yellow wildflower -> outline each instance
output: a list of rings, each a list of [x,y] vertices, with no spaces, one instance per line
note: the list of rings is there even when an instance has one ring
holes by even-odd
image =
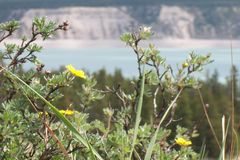
[[[189,140],[187,140],[183,138],[179,137],[180,138],[175,139],[175,141],[178,145],[183,146],[188,146],[192,144],[193,143]]]
[[[66,67],[68,70],[70,72],[75,76],[85,79],[86,79],[86,75],[85,75],[84,71],[80,70],[76,70],[71,64],[69,65],[66,66]]]
[[[72,110],[67,110],[69,109],[65,110],[60,110],[59,112],[65,115],[73,115],[74,113],[74,111]]]

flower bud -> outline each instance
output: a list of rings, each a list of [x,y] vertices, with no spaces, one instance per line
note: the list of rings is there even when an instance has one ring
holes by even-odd
[[[189,64],[186,62],[182,64],[183,69],[184,68],[189,67]]]

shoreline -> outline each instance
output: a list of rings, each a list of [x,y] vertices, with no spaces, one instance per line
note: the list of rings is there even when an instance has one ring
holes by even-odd
[[[240,48],[240,40],[230,40],[226,39],[222,40],[216,39],[217,40],[197,39],[155,39],[153,40],[148,40],[141,44],[144,46],[148,46],[149,43],[152,43],[159,48],[176,48],[180,49],[191,48],[213,48],[222,49],[231,48],[231,42],[232,44],[232,48]],[[89,40],[69,39],[58,39],[54,40],[48,40],[44,41],[40,40],[37,40],[36,43],[43,46],[45,48],[62,48],[67,49],[86,48],[124,48],[127,46],[121,40],[113,39],[114,40],[108,39],[100,40]],[[18,39],[7,39],[2,44],[1,42],[0,47],[2,47],[4,43],[15,43],[20,44],[22,40]]]

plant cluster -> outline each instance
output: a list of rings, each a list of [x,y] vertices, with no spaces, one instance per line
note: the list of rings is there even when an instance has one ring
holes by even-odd
[[[202,56],[191,53],[187,59],[178,66],[176,72],[171,66],[167,64],[165,58],[161,56],[160,51],[152,44],[146,47],[141,47],[141,42],[147,40],[153,36],[153,33],[149,27],[141,27],[137,32],[131,33],[126,33],[121,36],[121,40],[131,47],[136,55],[136,58],[139,76],[136,81],[131,81],[134,91],[130,93],[122,88],[120,83],[117,87],[107,86],[103,90],[96,87],[97,82],[93,76],[87,75],[84,71],[75,69],[72,65],[68,65],[63,72],[57,74],[44,70],[44,64],[36,57],[43,48],[34,42],[39,38],[45,40],[51,37],[59,30],[67,30],[68,23],[64,22],[63,24],[59,25],[44,18],[34,18],[32,25],[32,31],[30,37],[23,36],[20,44],[4,43],[4,47],[0,54],[0,87],[0,125],[0,159],[39,159],[43,160],[54,159],[139,159],[149,160],[166,159],[172,160],[199,159],[203,156],[195,152],[191,146],[191,139],[195,137],[196,130],[188,129],[178,126],[174,138],[169,137],[172,131],[167,128],[174,120],[174,114],[175,110],[178,105],[178,99],[186,88],[200,88],[199,82],[192,74],[202,70],[203,66],[211,62],[209,55]],[[90,108],[92,103],[104,98],[108,94],[113,94],[122,103],[116,108],[112,108],[110,101],[108,106],[102,106],[105,119],[104,121],[97,120],[90,120],[89,115],[86,111]],[[66,96],[62,94],[62,88],[71,88],[79,97],[79,105],[75,106],[71,105],[71,101],[68,106],[55,106],[61,97]],[[12,35],[20,26],[19,21],[12,21],[0,24],[0,43]],[[150,97],[154,109],[152,113],[152,121],[144,124],[141,120],[144,97]],[[25,72],[21,71],[22,66],[27,63],[32,63],[36,66],[35,69]],[[81,81],[81,88],[73,88],[73,81]]]

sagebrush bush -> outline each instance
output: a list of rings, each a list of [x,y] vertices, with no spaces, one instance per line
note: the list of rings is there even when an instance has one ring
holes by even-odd
[[[107,86],[105,90],[96,89],[97,82],[92,75],[87,75],[84,71],[76,69],[72,65],[68,65],[62,73],[54,74],[44,69],[44,64],[37,58],[37,54],[41,54],[42,47],[34,42],[41,37],[44,40],[48,39],[58,31],[63,30],[67,30],[68,24],[65,22],[60,25],[42,18],[34,18],[32,25],[32,32],[30,37],[23,36],[20,44],[4,43],[3,47],[0,53],[0,86],[0,98],[1,103],[0,110],[0,159],[39,159],[43,160],[52,159],[129,159],[162,160],[198,159],[202,156],[194,151],[191,146],[191,139],[197,135],[196,130],[188,129],[177,126],[175,138],[170,138],[171,131],[166,127],[173,122],[174,108],[178,105],[177,100],[186,87],[195,89],[200,87],[199,81],[191,74],[202,70],[205,65],[211,62],[209,55],[202,56],[191,53],[187,59],[179,65],[176,72],[172,68],[161,55],[157,47],[150,43],[148,47],[141,47],[140,43],[145,40],[148,40],[153,34],[150,27],[142,27],[137,31],[133,33],[126,33],[121,36],[121,40],[131,47],[136,56],[137,65],[139,76],[136,81],[132,81],[135,91],[130,93],[122,89],[120,83],[117,87]],[[107,106],[101,106],[105,117],[105,121],[96,120],[90,121],[89,116],[86,112],[93,102],[99,99],[104,99],[105,94],[113,94],[123,103],[116,109],[111,108],[111,105]],[[63,96],[69,96],[61,94],[61,89],[67,87],[73,89],[79,97],[79,106],[72,106],[71,103],[63,109],[53,105]],[[0,39],[1,44],[12,35],[20,26],[19,21],[12,21],[0,24],[0,32],[3,36]],[[141,123],[142,106],[144,105],[144,96],[150,97],[152,100],[153,114],[151,123]],[[32,63],[36,66],[35,69],[23,72],[22,67],[27,63]],[[73,81],[82,81],[82,88],[72,88]],[[162,100],[160,104],[156,103],[158,99]]]

